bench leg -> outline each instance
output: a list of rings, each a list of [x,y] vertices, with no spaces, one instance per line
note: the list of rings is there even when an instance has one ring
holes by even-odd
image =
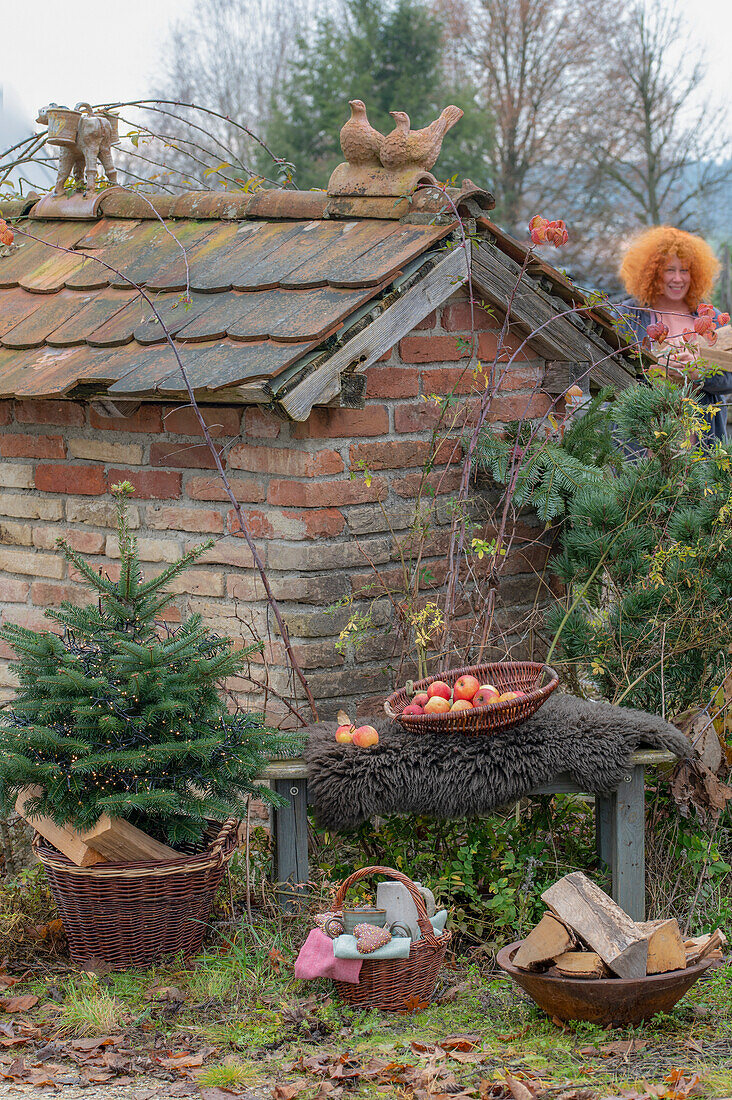
[[[614,857],[612,865],[612,891],[614,899],[635,921],[645,920],[645,802],[644,769],[643,765],[636,765],[627,772],[613,796],[614,810],[612,817],[612,853]]]
[[[614,835],[612,826],[615,813],[615,794],[595,796],[596,851],[600,864],[611,873],[615,862],[613,847]]]
[[[276,793],[287,799],[288,805],[274,809],[275,859],[275,880],[279,884],[278,897],[281,908],[286,911],[296,909],[299,899],[305,892],[309,877],[307,833],[307,780],[278,779],[273,782]]]

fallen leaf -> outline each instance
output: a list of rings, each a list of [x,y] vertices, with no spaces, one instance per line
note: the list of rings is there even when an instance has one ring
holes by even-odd
[[[69,1045],[73,1050],[82,1051],[92,1051],[104,1046],[112,1045],[120,1039],[115,1039],[110,1036],[105,1036],[101,1037],[76,1039],[71,1041]]]
[[[427,1001],[422,1001],[418,995],[410,995],[403,1000],[404,1011],[410,1014],[416,1014],[428,1008],[430,1003]]]
[[[0,1008],[7,1012],[22,1012],[27,1011],[36,1005],[39,1000],[38,996],[30,994],[26,994],[0,999]]]
[[[646,1040],[632,1039],[606,1043],[602,1044],[599,1049],[602,1054],[624,1056],[644,1050],[648,1044]]]
[[[183,1052],[182,1053],[171,1055],[167,1057],[161,1057],[157,1058],[157,1062],[165,1068],[192,1068],[202,1066],[206,1055],[202,1052],[197,1053]]]
[[[276,1084],[272,1091],[273,1100],[292,1100],[300,1094],[307,1085],[305,1081],[300,1083]]]
[[[442,1049],[448,1052],[455,1051],[467,1052],[473,1050],[480,1041],[480,1036],[471,1034],[469,1035],[463,1035],[451,1036],[440,1040],[439,1044]]]
[[[506,1072],[505,1080],[512,1097],[516,1100],[535,1100],[535,1095],[527,1085]]]
[[[449,1054],[451,1058],[461,1064],[480,1064],[490,1060],[491,1056],[488,1052],[481,1052],[477,1051],[469,1052],[460,1052],[456,1051]]]
[[[186,1000],[186,994],[181,991],[178,986],[162,986],[151,989],[145,993],[144,999],[149,1001],[164,1002],[182,1002]]]

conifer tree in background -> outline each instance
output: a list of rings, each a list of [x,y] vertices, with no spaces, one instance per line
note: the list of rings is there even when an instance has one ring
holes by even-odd
[[[265,728],[261,714],[228,712],[217,685],[240,670],[257,644],[235,654],[232,642],[210,633],[196,614],[176,629],[162,629],[156,619],[173,598],[165,588],[212,545],[202,543],[150,581],[143,581],[135,539],[130,533],[125,502],[133,487],[125,482],[112,488],[117,502],[121,571],[118,583],[101,575],[61,539],[58,548],[97,592],[98,603],[78,609],[68,603],[45,614],[64,628],[63,636],[7,624],[0,633],[19,655],[12,667],[20,680],[16,696],[0,717],[0,801],[5,810],[11,809],[20,788],[38,785],[43,791],[28,807],[29,812],[50,816],[55,822],[87,830],[105,813],[124,818],[152,836],[174,845],[200,841],[209,820],[241,815],[244,798],[250,794],[276,801],[267,789],[252,783],[269,757],[298,750],[300,741],[296,734],[278,734]]]
[[[705,429],[704,415],[688,392],[665,380],[649,385],[639,384],[622,391],[607,413],[614,431],[626,447],[626,459],[617,474],[586,485],[569,500],[561,538],[562,548],[553,569],[568,587],[566,599],[549,610],[546,625],[563,655],[582,669],[586,677],[609,701],[673,717],[693,706],[706,705],[729,667],[732,627],[732,447],[701,444]]]

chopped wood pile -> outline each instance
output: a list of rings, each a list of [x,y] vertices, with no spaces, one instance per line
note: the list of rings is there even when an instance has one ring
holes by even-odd
[[[541,895],[549,910],[524,940],[512,960],[514,966],[524,970],[543,971],[551,975],[576,978],[638,978],[685,968],[707,958],[721,958],[726,939],[719,929],[707,935],[684,941],[676,919],[634,922],[620,906],[581,872],[573,872],[558,881]]]
[[[77,866],[88,867],[103,862],[129,862],[180,859],[182,854],[156,840],[123,819],[103,814],[93,828],[85,832],[81,832],[68,825],[59,826],[50,817],[30,816],[27,811],[28,801],[40,793],[40,788],[28,787],[19,793],[15,806],[16,812],[25,820],[45,839]]]

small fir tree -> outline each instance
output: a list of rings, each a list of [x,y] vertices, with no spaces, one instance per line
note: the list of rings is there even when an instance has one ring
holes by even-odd
[[[277,802],[268,789],[252,783],[270,756],[296,752],[300,746],[298,734],[280,734],[265,728],[260,714],[227,711],[219,689],[220,682],[240,670],[257,644],[235,654],[232,642],[208,632],[197,614],[174,630],[155,622],[173,597],[165,588],[212,545],[199,545],[152,580],[144,581],[127,516],[126,499],[134,488],[126,482],[112,488],[117,502],[121,571],[118,583],[100,574],[61,539],[58,548],[96,591],[99,603],[78,609],[67,602],[45,614],[64,628],[62,635],[6,624],[0,634],[19,654],[12,666],[20,681],[16,696],[0,717],[0,804],[9,811],[22,787],[38,786],[42,792],[28,804],[29,811],[84,830],[93,826],[103,813],[123,818],[169,844],[200,843],[208,821],[241,815],[243,800],[250,794]]]

